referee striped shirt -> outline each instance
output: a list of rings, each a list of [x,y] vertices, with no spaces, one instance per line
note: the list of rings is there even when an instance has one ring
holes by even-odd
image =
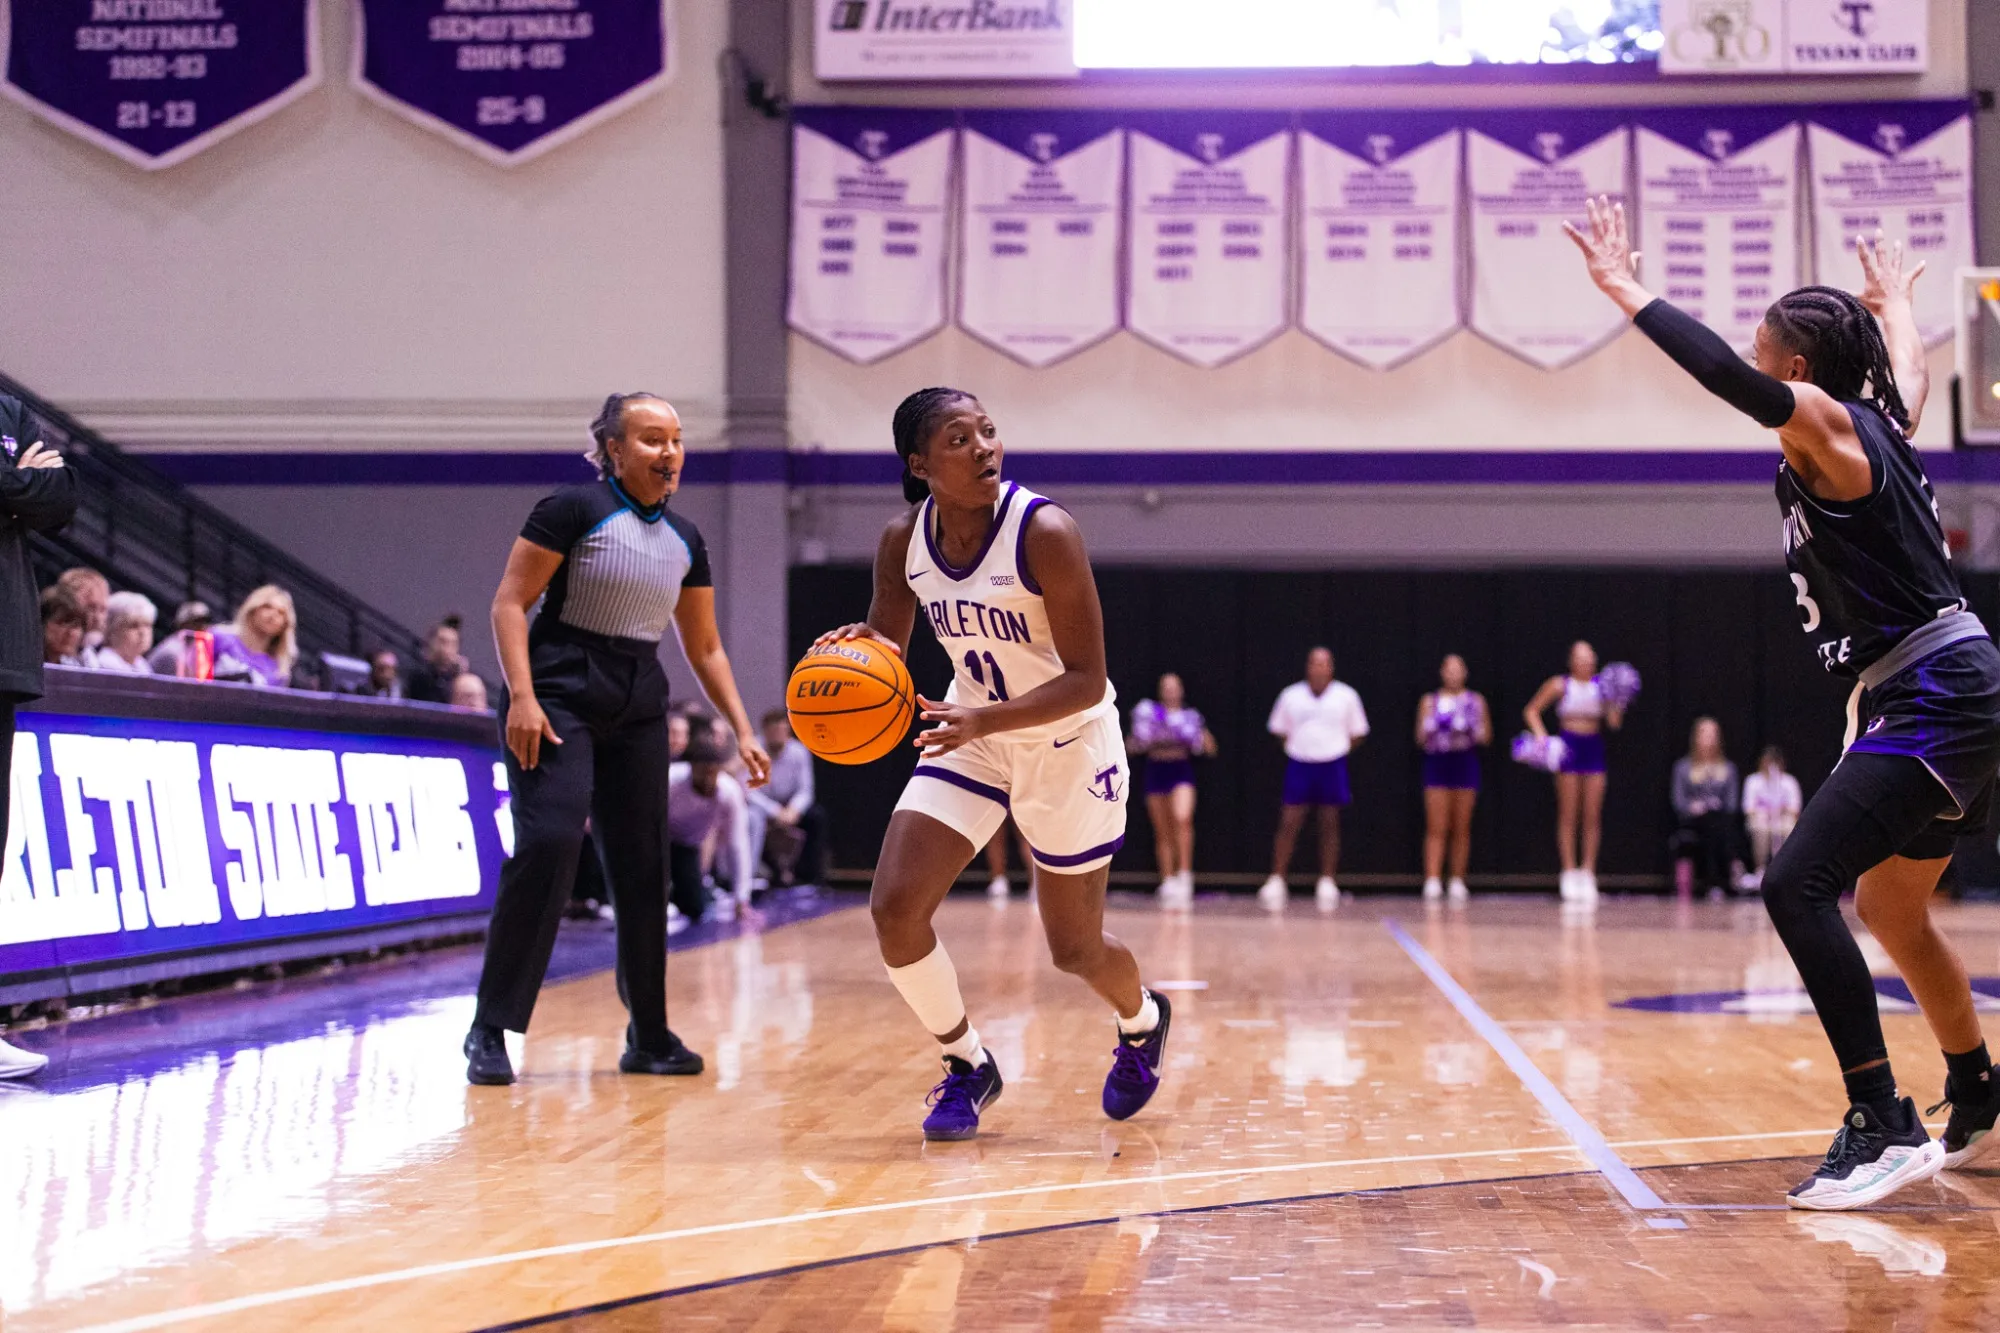
[[[535,629],[542,632],[545,622],[621,639],[658,643],[671,623],[682,587],[713,586],[706,546],[694,524],[662,505],[641,506],[612,478],[593,483],[564,487],[538,502],[520,533],[526,541],[565,556],[546,591]]]

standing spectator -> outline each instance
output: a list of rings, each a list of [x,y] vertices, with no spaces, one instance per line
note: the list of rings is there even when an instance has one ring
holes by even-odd
[[[404,698],[399,659],[394,651],[384,647],[370,657],[370,675],[360,693],[379,698],[398,700]]]
[[[231,625],[215,631],[216,679],[245,681],[262,687],[281,688],[288,686],[297,657],[295,609],[290,594],[278,586],[267,584],[253,590],[242,602]]]
[[[86,619],[85,650],[93,650],[101,644],[105,632],[109,598],[111,593],[109,582],[103,574],[89,567],[72,567],[58,577],[56,584],[84,614]]]
[[[824,877],[825,818],[816,804],[813,761],[810,751],[792,735],[786,710],[780,708],[767,711],[762,720],[763,739],[772,761],[767,785],[747,792],[750,816],[749,845],[753,863],[760,854],[771,865],[774,883],[819,885]]]
[[[59,586],[52,586],[40,593],[39,606],[42,629],[42,662],[46,665],[83,667],[83,645],[87,624],[87,616]]]
[[[1320,910],[1331,910],[1340,900],[1335,877],[1338,862],[1340,809],[1352,801],[1346,756],[1370,731],[1359,694],[1335,677],[1335,659],[1330,649],[1317,645],[1308,654],[1305,679],[1284,689],[1269,718],[1268,731],[1283,739],[1287,761],[1280,823],[1274,842],[1273,871],[1258,893],[1267,909],[1280,912],[1287,903],[1286,873],[1309,806],[1317,809],[1320,873],[1314,893]]]
[[[462,672],[453,680],[448,703],[454,707],[483,710],[489,709],[487,689],[483,679],[472,672]]]
[[[50,618],[50,597],[45,594],[39,606],[27,541],[28,532],[52,532],[64,526],[76,512],[78,490],[60,455],[45,445],[39,423],[19,401],[0,395],[0,846],[4,846],[11,803],[9,788],[16,707],[42,694],[42,663]],[[0,1040],[0,1079],[31,1076],[46,1066],[46,1057]],[[84,618],[67,596],[52,588],[53,602],[72,627],[71,654],[80,646]]]
[[[1671,797],[1680,825],[1674,839],[1677,887],[1684,890],[1696,887],[1734,887],[1743,869],[1737,852],[1740,787],[1738,771],[1725,755],[1720,725],[1713,717],[1698,717],[1691,729],[1689,753],[1674,765]]]
[[[1788,837],[1796,823],[1803,804],[1800,783],[1786,769],[1782,749],[1769,745],[1761,754],[1759,768],[1743,782],[1742,804],[1751,844],[1753,871],[1738,885],[1747,892],[1761,887],[1763,873],[1771,858]]]
[[[214,615],[206,603],[191,599],[180,604],[175,611],[170,632],[149,655],[148,662],[154,674],[183,677],[202,678],[203,672],[196,670],[197,660],[190,655],[190,642],[198,636],[209,636],[207,661],[208,674],[212,676],[213,660],[212,627]]]
[[[425,657],[412,666],[405,687],[405,697],[419,702],[449,703],[452,683],[469,670],[469,662],[462,653],[462,617],[455,612],[443,617],[430,633]]]
[[[87,653],[87,664],[94,669],[132,674],[153,674],[146,654],[152,648],[157,611],[151,601],[139,593],[126,591],[112,594],[108,600],[106,626],[103,643]]]

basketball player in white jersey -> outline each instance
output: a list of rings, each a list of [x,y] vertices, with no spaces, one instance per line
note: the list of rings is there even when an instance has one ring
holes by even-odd
[[[1101,608],[1084,544],[1071,515],[1044,498],[1001,479],[1003,448],[993,423],[973,395],[945,387],[914,393],[896,409],[893,428],[911,508],[889,522],[877,550],[873,598],[867,621],[831,632],[819,641],[868,636],[904,654],[919,609],[954,663],[954,680],[941,703],[919,697],[920,716],[934,725],[915,739],[923,755],[890,821],[871,890],[871,910],[889,978],[942,1049],[945,1077],[930,1093],[925,1138],[951,1141],[975,1136],[981,1114],[1002,1092],[1002,1076],[967,1015],[951,960],[932,929],[932,916],[959,875],[1011,812],[1032,857],[1039,907],[1054,963],[1089,984],[1115,1010],[1117,1042],[1101,1105],[1117,1121],[1138,1113],[1156,1090],[1171,1013],[1167,999],[1145,990],[1133,954],[1102,928],[1109,861],[1123,840],[1131,775],[1105,662]]]

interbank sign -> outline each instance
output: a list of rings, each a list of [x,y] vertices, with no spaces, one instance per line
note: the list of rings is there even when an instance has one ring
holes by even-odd
[[[1075,78],[1078,73],[1073,57],[1072,0],[815,0],[815,75],[822,80],[917,81]]]

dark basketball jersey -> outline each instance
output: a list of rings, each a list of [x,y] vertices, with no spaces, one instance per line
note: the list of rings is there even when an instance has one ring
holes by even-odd
[[[1784,463],[1779,464],[1775,490],[1783,516],[1785,555],[1804,628],[1827,671],[1854,677],[1921,626],[1966,605],[1951,565],[1933,491],[1916,453],[1900,433],[1872,404],[1844,403],[1869,460],[1873,485],[1870,496],[1849,503],[1815,499]]]

